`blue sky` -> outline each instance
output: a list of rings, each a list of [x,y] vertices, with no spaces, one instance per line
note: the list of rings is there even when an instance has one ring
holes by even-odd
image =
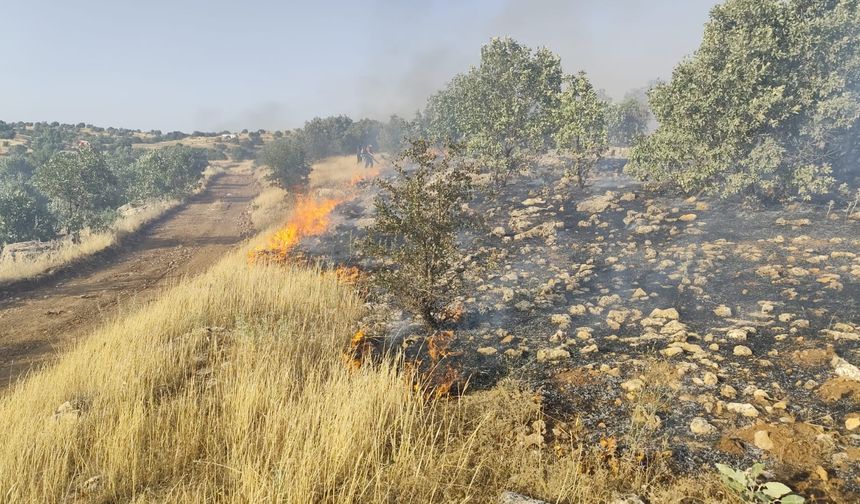
[[[133,2],[125,0],[0,0],[0,120],[86,122],[98,125],[161,130],[281,129],[295,127],[315,116],[338,114],[384,118],[393,113],[411,116],[431,92],[478,60],[480,46],[494,36],[511,36],[531,46],[547,46],[561,56],[566,72],[585,70],[596,85],[615,98],[658,77],[667,78],[678,61],[693,52],[701,40],[702,27],[715,0],[423,0],[317,1],[231,0],[154,0]]]

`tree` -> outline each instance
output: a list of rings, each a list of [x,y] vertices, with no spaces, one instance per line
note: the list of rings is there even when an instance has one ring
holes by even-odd
[[[175,145],[160,149],[150,150],[143,154],[132,163],[126,165],[125,175],[120,178],[124,180],[125,193],[129,201],[140,202],[150,200],[180,197],[190,192],[197,184],[204,170],[208,165],[208,158],[205,150],[192,148],[181,145]]]
[[[387,123],[384,124],[380,132],[378,141],[380,149],[391,153],[399,153],[406,143],[406,138],[410,136],[409,125],[406,120],[396,115],[392,115]]]
[[[302,188],[307,185],[308,178],[311,171],[311,166],[306,153],[303,140],[296,133],[272,141],[263,146],[257,159],[260,164],[267,166],[272,170],[272,178],[285,188]]]
[[[672,184],[686,192],[705,191],[725,196],[746,194],[768,199],[798,197],[806,199],[829,190],[835,175],[846,175],[857,167],[860,138],[860,0],[730,0],[712,10],[701,45],[693,57],[677,65],[670,82],[655,87],[648,96],[660,128],[635,146],[627,169],[638,177]]]
[[[633,145],[636,140],[647,133],[651,113],[647,103],[632,96],[627,96],[620,103],[609,105],[607,126],[608,140],[611,145],[626,147]]]
[[[606,149],[607,143],[606,112],[607,105],[602,101],[584,73],[565,77],[565,86],[559,97],[559,105],[555,112],[556,130],[553,137],[560,152],[567,157],[567,170],[574,175],[580,188],[584,187],[593,167],[598,163]]]
[[[367,235],[360,245],[365,254],[380,261],[379,267],[373,275],[375,283],[393,296],[397,301],[420,317],[431,329],[440,326],[439,313],[453,298],[462,286],[462,273],[458,267],[461,261],[461,253],[457,243],[457,235],[467,224],[461,206],[471,198],[471,184],[468,169],[452,164],[449,156],[437,156],[426,141],[412,141],[394,166],[398,177],[393,181],[378,180],[381,192],[375,200],[375,223],[367,229]],[[404,161],[409,165],[416,165],[414,172],[404,169]]]
[[[357,145],[351,145],[344,151],[343,140],[353,122],[348,116],[333,116],[324,118],[317,117],[305,123],[302,132],[305,153],[309,159],[314,160],[337,154],[348,154],[354,151]]]
[[[0,121],[0,139],[13,139],[16,135],[15,129],[9,124],[1,120]]]
[[[56,222],[48,208],[46,199],[19,175],[9,176],[0,175],[0,244],[24,241],[36,239],[41,240],[48,239],[54,236]]]
[[[547,49],[532,50],[509,38],[495,38],[482,48],[480,65],[467,73],[454,78],[444,90],[431,97],[426,110],[430,132],[435,139],[464,140],[469,153],[477,157],[492,174],[497,185],[503,185],[511,174],[519,171],[528,164],[531,150],[544,146],[552,130],[552,111],[556,108],[562,81],[562,72],[559,58]]]
[[[34,175],[34,185],[50,199],[51,206],[63,229],[77,239],[81,230],[85,227],[102,227],[108,223],[115,207],[119,203],[117,178],[110,170],[102,155],[97,151],[89,147],[84,147],[74,152],[64,151],[55,155],[44,165],[38,168]]]

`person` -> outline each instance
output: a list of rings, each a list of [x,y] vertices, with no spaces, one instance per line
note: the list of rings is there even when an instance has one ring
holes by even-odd
[[[375,160],[372,150],[372,145],[367,145],[364,149],[365,168],[370,168],[374,166]]]
[[[359,146],[357,150],[357,164],[361,164],[363,160],[364,154],[364,148],[363,146]]]

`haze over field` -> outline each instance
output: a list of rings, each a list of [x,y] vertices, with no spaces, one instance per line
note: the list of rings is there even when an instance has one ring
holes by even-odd
[[[4,29],[0,33],[6,79],[0,79],[0,106],[5,120],[79,122],[143,129],[201,131],[294,128],[316,115],[343,114],[384,119],[393,112],[409,117],[454,74],[479,61],[478,48],[492,36],[505,33],[531,46],[545,45],[561,56],[567,72],[586,70],[596,85],[615,98],[656,78],[668,78],[675,63],[696,49],[713,0],[639,2],[632,0],[449,1],[399,2],[393,0],[305,2],[260,0],[245,2],[186,0],[175,2],[157,0],[143,4],[97,0],[73,2],[38,0],[3,4]]]

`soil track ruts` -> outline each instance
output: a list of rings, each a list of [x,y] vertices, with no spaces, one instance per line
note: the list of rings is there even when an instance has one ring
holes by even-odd
[[[60,274],[28,285],[23,283],[0,292],[0,391],[35,367],[52,358],[97,324],[131,302],[140,304],[152,300],[163,287],[171,284],[182,277],[202,272],[234,245],[246,237],[250,229],[247,211],[259,188],[251,174],[228,172],[213,179],[207,189],[176,210],[125,241],[117,248],[80,263]]]

